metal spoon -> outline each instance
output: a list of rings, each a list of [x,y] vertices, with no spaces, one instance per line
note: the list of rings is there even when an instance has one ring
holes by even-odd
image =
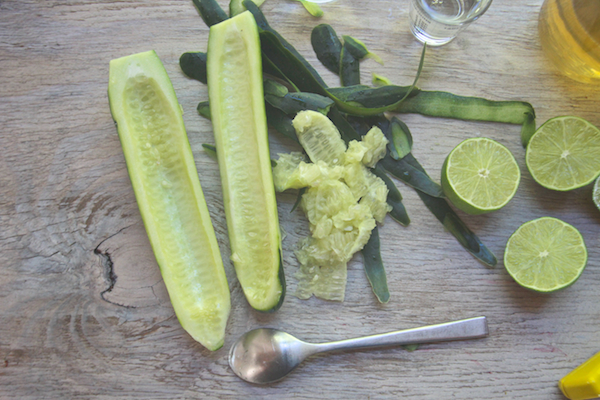
[[[235,374],[247,382],[259,384],[265,384],[277,381],[283,378],[295,368],[306,358],[317,353],[335,350],[356,349],[372,347],[428,343],[466,339],[482,338],[488,336],[488,329],[485,316],[456,321],[381,334],[326,343],[314,344],[302,341],[284,332],[269,328],[261,328],[250,331],[241,336],[231,348],[229,356],[229,364]]]

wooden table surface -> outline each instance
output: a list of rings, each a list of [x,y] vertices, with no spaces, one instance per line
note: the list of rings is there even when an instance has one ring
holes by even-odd
[[[217,164],[202,151],[202,143],[214,143],[210,122],[196,115],[196,104],[207,99],[207,86],[184,77],[177,62],[181,53],[206,49],[208,30],[190,0],[0,0],[0,392],[0,399],[126,398],[131,399],[237,398],[260,399],[312,398],[519,399],[561,399],[557,381],[599,350],[600,214],[591,201],[591,186],[567,193],[551,192],[534,183],[525,166],[518,126],[439,119],[414,115],[401,115],[414,135],[414,154],[437,181],[445,155],[466,137],[485,136],[500,141],[512,151],[521,166],[522,180],[515,198],[502,210],[482,217],[458,213],[500,259],[496,268],[485,267],[470,256],[427,210],[413,190],[398,182],[413,223],[403,228],[388,217],[379,232],[392,300],[379,305],[367,282],[359,256],[349,263],[346,299],[343,303],[294,298],[296,261],[293,251],[299,238],[309,232],[301,212],[290,213],[295,194],[278,195],[280,221],[287,235],[283,244],[289,295],[278,313],[264,315],[249,309],[232,269]],[[166,66],[182,106],[191,146],[225,263],[233,302],[224,347],[214,353],[206,350],[183,331],[174,314],[142,224],[107,101],[108,64],[111,59],[154,48]],[[537,34],[537,18],[542,0],[496,0],[486,14],[451,44],[428,51],[419,87],[499,100],[524,100],[536,107],[538,125],[556,115],[578,115],[600,126],[600,89],[570,81],[557,73],[542,54]],[[278,327],[308,341],[329,341],[478,316],[488,316],[490,335],[488,339],[426,345],[411,353],[399,347],[312,357],[284,381],[264,387],[247,384],[236,377],[227,366],[227,355],[232,342],[246,331],[259,326]],[[296,0],[267,0],[262,8],[270,23],[320,71],[331,86],[339,81],[318,62],[310,46],[310,31],[319,23],[330,23],[339,34],[354,35],[385,60],[383,67],[370,60],[361,63],[362,82],[369,82],[374,71],[401,85],[411,84],[422,47],[408,31],[408,0],[340,0],[323,6],[325,16],[313,19]],[[555,216],[575,225],[582,233],[589,249],[589,264],[576,285],[548,296],[520,288],[509,276],[501,261],[507,239],[520,224],[540,216]],[[299,148],[274,133],[271,137],[271,155]]]

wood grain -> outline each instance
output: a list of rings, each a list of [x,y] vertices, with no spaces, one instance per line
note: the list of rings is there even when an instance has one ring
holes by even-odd
[[[74,398],[183,399],[377,398],[460,399],[561,399],[557,380],[600,350],[598,292],[600,280],[600,215],[591,202],[591,187],[562,194],[540,188],[527,172],[517,126],[445,120],[414,115],[401,116],[414,133],[414,154],[436,180],[445,156],[457,143],[472,136],[486,136],[504,143],[517,157],[524,175],[515,200],[502,210],[487,216],[461,216],[501,260],[507,238],[522,222],[548,214],[565,220],[581,230],[589,249],[589,265],[575,286],[549,296],[532,293],[515,285],[500,263],[494,268],[485,268],[466,253],[425,208],[413,190],[398,183],[413,223],[405,229],[388,218],[380,233],[391,296],[389,304],[379,305],[368,285],[359,256],[350,263],[346,301],[342,304],[312,299],[305,301],[294,298],[295,244],[307,231],[306,220],[297,212],[289,213],[296,196],[287,193],[278,197],[281,223],[286,232],[284,261],[290,294],[279,312],[265,316],[249,309],[231,267],[217,164],[202,151],[201,143],[213,143],[210,123],[195,114],[196,103],[207,98],[207,87],[183,76],[177,62],[184,51],[206,50],[208,31],[190,1],[0,0],[0,227],[0,399]],[[107,100],[108,63],[110,59],[155,48],[164,63],[185,113],[184,120],[226,266],[232,294],[232,309],[224,348],[212,354],[194,341],[179,327],[142,225]],[[424,89],[441,90],[499,100],[524,100],[533,103],[540,123],[553,116],[574,114],[600,126],[599,88],[580,84],[558,75],[541,53],[536,26],[541,0],[521,1],[496,0],[485,15],[449,46],[429,50],[419,85]],[[490,325],[489,339],[422,346],[413,352],[397,349],[337,353],[312,358],[284,381],[265,387],[246,384],[231,373],[226,360],[230,344],[245,331],[260,326],[276,326],[309,341],[327,341],[418,326],[486,314]],[[383,66],[370,61],[362,62],[362,80],[369,83],[374,71],[399,84],[411,84],[422,46],[408,32],[408,0],[380,1],[339,0],[322,6],[326,14],[320,19],[311,18],[297,1],[269,0],[261,7],[269,20],[334,86],[338,79],[319,64],[310,46],[310,32],[317,23],[330,23],[339,33],[357,37],[386,61]],[[297,149],[291,142],[272,134],[271,154]]]

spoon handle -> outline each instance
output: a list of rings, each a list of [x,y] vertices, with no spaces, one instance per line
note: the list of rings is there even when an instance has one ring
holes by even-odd
[[[476,317],[467,319],[392,332],[357,338],[325,343],[317,344],[316,352],[321,352],[335,350],[368,348],[373,347],[429,343],[458,340],[482,338],[489,335],[487,324],[486,317]]]

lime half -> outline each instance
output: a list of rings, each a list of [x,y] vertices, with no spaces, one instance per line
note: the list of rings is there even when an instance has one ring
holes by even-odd
[[[599,179],[598,177],[594,186],[593,193],[593,200],[598,209],[600,210],[600,176]]]
[[[517,283],[524,287],[541,292],[552,292],[567,287],[577,280],[586,266],[587,258],[587,250],[582,236],[576,228],[558,219],[550,217],[543,217],[523,224],[512,234],[507,243],[504,255],[504,263],[507,270]]]
[[[582,118],[571,116],[564,116],[550,119],[543,124],[530,139],[526,153],[526,164],[534,180],[546,188],[561,191],[567,191],[584,186],[592,182],[600,173],[600,130]]]
[[[501,144],[493,140],[485,138],[471,138],[462,142],[449,153],[442,170],[442,186],[445,194],[456,207],[470,214],[480,214],[500,209],[507,204],[516,192],[520,179],[520,172],[518,164],[509,150]]]

